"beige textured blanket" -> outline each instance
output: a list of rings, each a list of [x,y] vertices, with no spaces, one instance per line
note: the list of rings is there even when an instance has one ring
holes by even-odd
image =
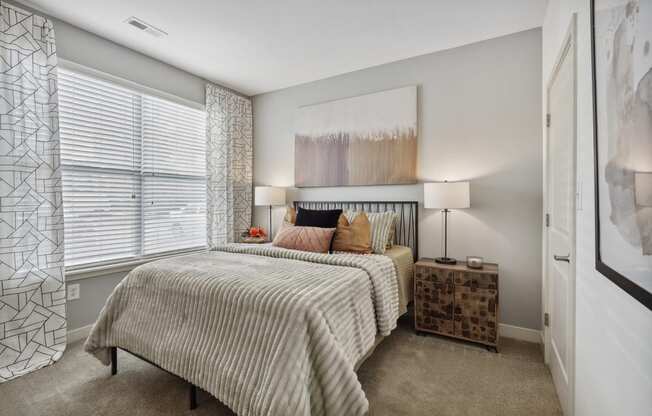
[[[302,252],[266,246],[229,245],[212,252],[156,261],[136,268],[117,286],[104,307],[86,342],[85,349],[106,364],[110,362],[108,347],[117,346],[139,355],[211,393],[241,416],[280,415],[362,415],[368,412],[368,403],[354,371],[354,364],[372,347],[376,334],[387,335],[395,327],[398,314],[398,293],[394,263],[386,256],[341,254],[328,255]]]

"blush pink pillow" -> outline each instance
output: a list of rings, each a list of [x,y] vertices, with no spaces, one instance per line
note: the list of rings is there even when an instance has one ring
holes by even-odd
[[[279,247],[304,251],[323,253],[328,253],[335,230],[335,228],[325,228],[302,226],[296,226],[286,225],[279,231],[274,239],[272,244]]]

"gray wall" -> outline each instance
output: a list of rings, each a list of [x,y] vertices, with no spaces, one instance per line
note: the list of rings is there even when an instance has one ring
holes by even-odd
[[[112,292],[116,285],[126,276],[127,272],[121,272],[73,281],[68,281],[67,284],[80,284],[80,298],[67,302],[67,325],[68,331],[75,330],[94,323],[98,316],[108,297]]]
[[[204,105],[204,93],[206,81],[200,78],[159,61],[100,37],[54,18],[50,18],[54,23],[58,57],[171,94]],[[80,284],[80,299],[67,302],[67,324],[70,331],[93,323],[114,287],[124,277],[125,273],[114,274],[73,281]],[[25,9],[31,9],[16,2],[11,2]]]
[[[541,115],[541,29],[535,29],[453,49],[383,65],[254,97],[254,182],[261,185],[292,186],[294,173],[293,158],[293,125],[296,110],[299,106],[410,85],[418,85],[419,131],[418,177],[421,182],[440,180],[471,180],[472,208],[454,212],[450,224],[449,250],[457,259],[476,254],[500,265],[501,322],[527,328],[540,329],[541,292],[542,144]],[[292,189],[287,199],[361,200],[422,199],[422,185],[403,186]],[[420,226],[420,256],[435,257],[441,252],[441,214],[432,210],[422,210]],[[255,223],[267,224],[267,211],[263,208],[255,208]],[[276,224],[283,215],[283,209],[276,209],[274,213]]]
[[[204,105],[205,101],[205,89],[206,81],[198,77],[135,51],[127,48],[62,21],[52,18],[55,28],[57,52],[58,57],[149,87]]]

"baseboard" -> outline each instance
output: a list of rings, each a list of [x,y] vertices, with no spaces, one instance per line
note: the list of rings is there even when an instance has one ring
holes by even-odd
[[[519,340],[537,343],[542,343],[542,332],[537,330],[504,324],[499,324],[499,332],[501,337],[511,338]],[[67,332],[67,343],[69,344],[86,338],[92,328],[92,324],[86,326],[71,330]]]
[[[92,328],[92,324],[86,326],[71,330],[67,332],[67,343],[70,344],[81,340],[86,339]]]
[[[510,325],[504,324],[499,324],[499,335],[502,337],[511,338],[524,341],[536,343],[541,343],[541,331],[537,330]]]

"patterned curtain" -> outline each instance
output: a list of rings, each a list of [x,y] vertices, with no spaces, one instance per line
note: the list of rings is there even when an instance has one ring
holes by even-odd
[[[253,121],[251,100],[220,87],[208,84],[206,88],[207,140],[207,225],[209,247],[231,242],[237,241],[240,234],[250,226],[252,213],[252,165],[253,161],[252,142]]]
[[[59,150],[57,81],[55,41],[52,23],[45,18],[1,2],[0,7],[0,382],[6,381],[51,364],[61,357],[66,345],[65,293],[63,261],[63,223]]]

